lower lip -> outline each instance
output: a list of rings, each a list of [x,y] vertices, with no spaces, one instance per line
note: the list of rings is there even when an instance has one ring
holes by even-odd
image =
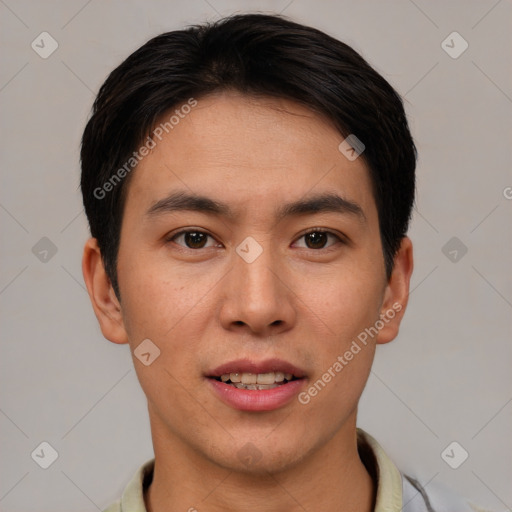
[[[295,396],[299,393],[300,388],[304,385],[304,379],[299,379],[283,384],[271,389],[263,390],[249,390],[239,389],[231,385],[216,380],[212,378],[207,378],[214,391],[224,403],[236,409],[244,411],[271,411],[284,406]]]

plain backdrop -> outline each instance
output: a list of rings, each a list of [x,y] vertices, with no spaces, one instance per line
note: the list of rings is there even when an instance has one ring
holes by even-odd
[[[79,188],[79,141],[97,90],[111,70],[148,39],[156,34],[237,12],[276,12],[323,30],[356,48],[403,96],[418,149],[418,197],[410,233],[415,245],[415,268],[409,307],[399,337],[391,344],[379,347],[372,373],[360,404],[359,425],[376,437],[398,466],[427,486],[440,481],[490,510],[507,510],[512,506],[512,486],[511,283],[512,132],[512,3],[508,0],[415,1],[210,0],[148,1],[52,0],[42,1],[0,0],[1,75],[0,82],[1,132],[1,185],[0,192],[1,264],[0,509],[5,512],[58,512],[101,510],[117,498],[138,467],[153,456],[145,399],[136,379],[128,347],[115,345],[103,339],[84,288],[81,270],[82,249],[88,234]],[[59,456],[47,470],[39,466],[36,453],[51,454],[50,444]],[[441,456],[454,440],[452,460],[470,456],[455,470]],[[56,44],[58,49],[44,59],[42,54]]]

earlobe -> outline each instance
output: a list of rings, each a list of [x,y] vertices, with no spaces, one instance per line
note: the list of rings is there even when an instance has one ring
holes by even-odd
[[[105,338],[115,343],[121,344],[128,343],[128,338],[124,325],[122,315],[121,306],[116,296],[110,281],[105,271],[100,249],[95,238],[90,238],[85,244],[82,261],[82,271],[92,305],[94,311],[100,325],[101,330]]]
[[[379,331],[376,341],[379,344],[384,344],[393,340],[397,335],[399,331],[399,327],[407,306],[409,294],[410,280],[413,269],[413,249],[411,240],[407,237],[404,237],[394,259],[394,265],[392,274],[386,286],[381,312],[381,323],[382,327]]]

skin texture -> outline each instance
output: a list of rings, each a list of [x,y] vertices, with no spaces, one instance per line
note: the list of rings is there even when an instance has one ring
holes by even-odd
[[[246,97],[230,91],[198,99],[198,105],[139,163],[129,185],[121,233],[118,268],[121,301],[117,299],[104,270],[95,238],[85,243],[83,272],[93,306],[104,336],[114,343],[129,343],[132,351],[147,337],[160,348],[161,355],[148,367],[134,357],[134,367],[147,398],[156,460],[154,479],[145,500],[150,512],[197,510],[218,511],[293,511],[317,509],[320,502],[324,511],[373,511],[375,488],[358,455],[356,440],[356,407],[367,380],[377,344],[394,340],[406,306],[413,263],[411,241],[404,237],[390,281],[386,279],[377,212],[367,168],[362,157],[350,162],[337,148],[344,137],[322,117],[292,102],[279,99]],[[303,391],[320,378],[364,329],[374,325],[397,302],[402,308],[306,406],[295,399],[276,411],[243,413],[219,401],[205,377],[216,366],[242,357],[256,361],[277,357],[290,362],[306,373]],[[191,211],[178,211],[149,216],[145,212],[159,200],[176,190],[197,194],[229,204],[235,215],[231,218]],[[285,203],[327,192],[335,193],[359,205],[365,217],[348,213],[318,212],[276,219],[273,212]],[[264,251],[253,263],[246,263],[235,250],[247,236],[254,238]],[[185,236],[169,239],[183,229],[206,231],[203,248],[188,248]],[[260,455],[249,465],[237,454],[249,442]],[[331,231],[322,244],[303,235],[316,227]]]

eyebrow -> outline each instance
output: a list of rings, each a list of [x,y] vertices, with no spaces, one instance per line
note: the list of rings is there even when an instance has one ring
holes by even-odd
[[[276,210],[275,217],[279,221],[286,217],[328,212],[351,215],[357,217],[363,222],[367,220],[363,210],[358,204],[333,193],[323,193],[282,205]],[[146,217],[154,217],[179,211],[192,211],[226,217],[231,219],[235,217],[233,210],[226,204],[204,196],[178,191],[154,203],[146,212]]]

